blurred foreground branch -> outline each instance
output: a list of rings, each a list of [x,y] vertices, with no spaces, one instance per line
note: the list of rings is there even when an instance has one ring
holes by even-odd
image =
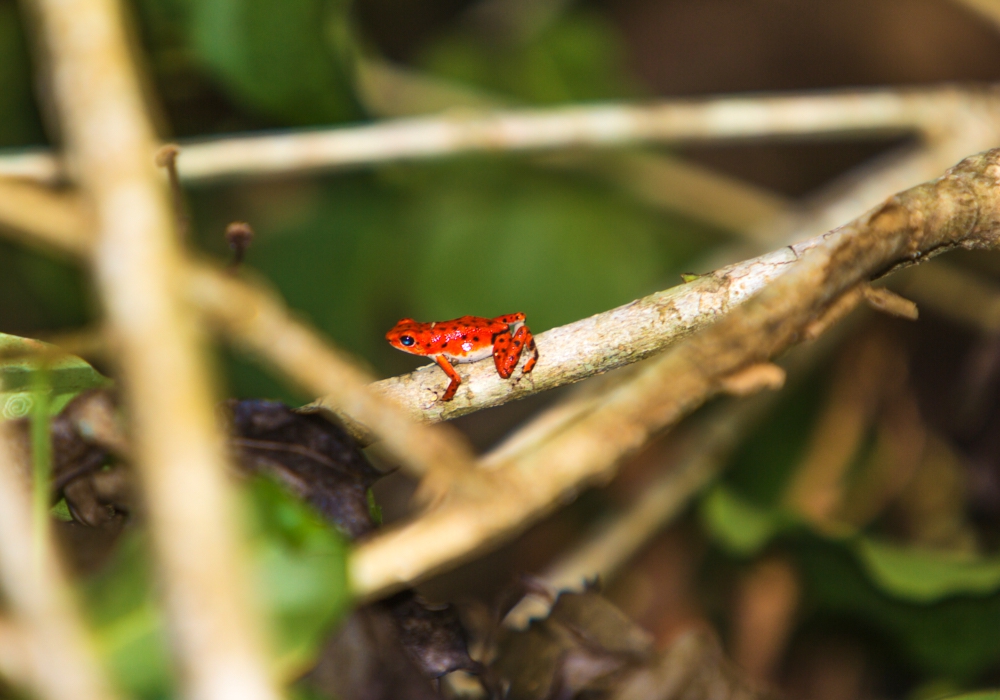
[[[0,619],[0,674],[6,675],[10,681],[23,684],[44,700],[110,700],[114,695],[103,674],[58,563],[52,543],[48,538],[40,543],[32,529],[31,498],[26,478],[31,469],[18,462],[8,423],[0,421],[0,589],[10,621]]]
[[[460,562],[518,533],[584,487],[610,478],[618,461],[642,447],[654,433],[672,425],[717,392],[725,377],[751,364],[767,361],[800,339],[844,293],[899,266],[908,265],[950,249],[995,247],[1000,233],[1000,149],[966,159],[941,178],[900,193],[858,219],[823,236],[821,241],[788,265],[788,270],[742,307],[641,368],[636,373],[530,449],[496,465],[494,489],[481,497],[448,503],[413,522],[387,532],[360,546],[354,555],[351,568],[355,589],[362,595],[377,596]]]
[[[168,194],[152,160],[156,142],[126,38],[122,8],[116,0],[35,0],[30,6],[37,16],[46,66],[71,168],[93,212],[95,238],[90,261],[104,307],[130,415],[135,457],[165,595],[174,646],[186,695],[196,700],[227,698],[268,700],[279,695],[269,674],[257,618],[250,604],[249,579],[238,544],[237,527],[225,480],[222,440],[216,429],[210,379],[203,360],[196,325],[181,296],[181,257]]]

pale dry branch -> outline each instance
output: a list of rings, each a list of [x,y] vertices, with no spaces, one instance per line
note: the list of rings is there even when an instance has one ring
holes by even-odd
[[[374,388],[406,409],[413,418],[425,421],[444,420],[569,383],[643,359],[719,319],[774,279],[807,250],[823,241],[820,237],[715,271],[684,284],[536,336],[542,359],[531,374],[501,380],[486,362],[457,367],[465,380],[454,400],[446,403],[438,400],[447,382],[435,365],[428,365],[409,374],[376,382]],[[189,266],[189,283],[185,285],[190,300],[235,341],[278,368],[305,390],[321,395],[334,384],[338,392],[317,400],[313,406],[336,413],[349,424],[359,422],[381,435],[395,435],[391,450],[413,474],[423,474],[443,454],[442,473],[467,471],[468,453],[462,446],[439,449],[440,439],[408,436],[418,428],[389,430],[378,426],[401,425],[400,417],[386,412],[386,402],[375,403],[359,392],[361,376],[357,368],[288,315],[281,302],[265,292],[200,264]],[[32,211],[23,211],[13,218],[30,237],[77,252],[86,249],[78,234],[50,230],[43,221],[31,221]],[[35,188],[33,195],[52,209],[69,207],[68,200],[33,185],[19,185],[20,189]],[[17,203],[4,197],[4,181],[0,180],[0,211]],[[342,371],[356,380],[337,383],[333,378]],[[862,183],[867,197],[876,190],[868,181]],[[870,177],[876,179],[885,172],[877,168]],[[822,207],[816,215],[828,217],[828,210]],[[938,159],[920,155],[921,161],[934,162]],[[839,313],[823,320],[836,321]],[[841,310],[853,309],[853,301]]]
[[[611,392],[601,402],[534,449],[496,467],[493,493],[447,504],[413,522],[388,531],[361,546],[354,553],[350,567],[354,589],[362,596],[376,596],[412,583],[508,539],[588,485],[610,478],[617,463],[647,442],[651,435],[673,424],[717,392],[720,379],[752,363],[766,361],[799,340],[804,329],[843,293],[898,266],[911,264],[952,248],[994,247],[1000,234],[1000,150],[968,158],[938,180],[904,191],[858,219],[831,232],[736,313],[731,314],[638,370],[633,378]]]
[[[85,208],[79,197],[71,193],[57,193],[32,183],[0,178],[0,226],[15,232],[24,231],[32,234],[32,240],[39,242],[50,250],[65,252],[79,256],[90,252],[92,241]]]
[[[609,105],[492,111],[459,110],[435,116],[400,119],[362,126],[205,140],[183,144],[178,163],[181,178],[188,182],[375,165],[381,163],[419,160],[479,152],[529,152],[580,147],[605,147],[644,143],[674,143],[769,138],[880,137],[904,134],[923,134],[931,138],[940,133],[951,133],[955,121],[971,110],[997,113],[998,105],[993,89],[945,89],[844,91],[792,96],[760,95],[662,101],[651,105]],[[0,175],[30,176],[33,163],[40,177],[59,169],[44,163],[44,153],[0,157]]]
[[[216,431],[210,380],[200,350],[195,324],[182,299],[181,259],[168,192],[153,163],[156,140],[142,98],[123,23],[122,6],[115,0],[36,0],[29,5],[37,15],[48,75],[72,171],[93,211],[95,236],[92,264],[122,374],[135,445],[135,457],[168,608],[169,621],[186,695],[197,700],[228,698],[267,700],[278,697],[264,654],[261,633],[250,602],[248,571],[242,559],[225,474],[221,436]]]
[[[534,165],[591,174],[647,204],[725,229],[740,231],[774,218],[789,205],[782,197],[754,185],[664,153],[638,152],[631,150],[591,150],[540,154],[531,161]],[[361,57],[357,66],[359,98],[370,112],[383,118],[421,116],[433,113],[460,110],[486,111],[512,107],[510,101],[499,95],[472,89],[467,85],[371,57]]]
[[[918,319],[919,315],[918,309],[915,303],[885,288],[876,288],[865,284],[862,288],[863,298],[872,309],[888,315],[914,321]]]
[[[0,154],[0,177],[5,177],[17,180],[30,181],[52,184],[59,184],[65,177],[64,166],[61,160],[46,149],[33,149],[20,152],[9,152]]]
[[[10,621],[0,620],[0,671],[13,682],[22,684],[45,700],[65,700],[70,697],[85,700],[110,700],[115,694],[104,677],[85,628],[59,566],[51,540],[38,542],[32,526],[31,499],[26,477],[30,469],[16,461],[20,452],[13,446],[8,423],[0,421],[0,589]]]
[[[732,402],[706,419],[688,435],[684,435],[682,453],[674,464],[665,465],[664,473],[644,489],[641,496],[622,513],[595,527],[582,543],[560,557],[537,577],[540,583],[552,592],[584,590],[588,583],[597,579],[604,585],[613,580],[619,570],[645,546],[653,536],[678,517],[693,496],[699,492],[715,478],[721,466],[754,421],[772,401],[772,394],[764,394],[750,401]],[[519,629],[526,627],[531,619],[546,616],[551,604],[551,598],[529,593],[509,612],[504,621],[506,625]]]

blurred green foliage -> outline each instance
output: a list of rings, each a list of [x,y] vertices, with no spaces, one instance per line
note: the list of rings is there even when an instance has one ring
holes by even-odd
[[[429,72],[462,85],[479,87],[509,100],[542,105],[562,102],[616,99],[635,97],[642,93],[638,81],[631,78],[625,66],[625,52],[618,36],[611,29],[606,19],[584,11],[576,11],[545,27],[528,41],[513,43],[487,42],[467,31],[450,33],[440,38],[425,49],[418,62]]]
[[[311,665],[325,636],[350,602],[346,577],[347,541],[307,505],[266,479],[253,479],[241,488],[243,509],[250,535],[251,560],[258,597],[270,623],[270,645],[276,656],[275,672],[285,679],[295,678]],[[84,585],[85,606],[97,631],[98,646],[121,688],[133,696],[147,699],[173,697],[174,680],[170,665],[166,630],[154,580],[145,534],[132,532],[118,548],[113,561]]]
[[[828,392],[816,375],[788,393],[764,428],[754,433],[733,460],[725,478],[702,496],[699,513],[706,531],[722,550],[739,561],[778,550],[793,558],[804,580],[806,623],[849,626],[871,638],[890,638],[893,652],[919,676],[967,685],[986,672],[996,669],[1000,653],[1000,563],[999,557],[911,547],[897,544],[875,532],[853,530],[847,526],[818,528],[784,505],[783,499],[806,447],[810,431]]]

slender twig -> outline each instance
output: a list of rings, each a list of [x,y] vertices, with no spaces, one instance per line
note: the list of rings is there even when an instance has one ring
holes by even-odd
[[[528,109],[401,119],[356,127],[211,139],[183,144],[178,163],[181,178],[190,181],[373,165],[380,163],[428,159],[484,151],[534,151],[582,147],[603,147],[650,142],[691,142],[767,138],[876,137],[920,133],[927,135],[949,130],[949,125],[970,109],[997,112],[997,100],[992,90],[944,87],[935,89],[846,91],[790,96],[743,96],[669,100],[649,105],[614,104],[532,110]],[[0,157],[0,175],[30,176],[32,164],[42,179],[57,170],[39,153]]]
[[[30,471],[25,465],[16,463],[18,453],[10,440],[8,424],[0,420],[0,587],[11,622],[4,622],[0,631],[0,670],[13,681],[25,684],[40,697],[49,700],[76,698],[83,700],[107,700],[115,696],[101,670],[81,618],[74,606],[48,534],[39,541],[32,527],[31,497],[25,477]]]
[[[210,379],[201,357],[194,320],[181,300],[181,260],[169,195],[153,161],[156,143],[126,38],[121,5],[114,0],[36,0],[30,5],[37,12],[53,96],[73,171],[93,209],[96,240],[92,264],[120,362],[135,444],[135,463],[140,474],[152,537],[163,579],[173,639],[186,695],[197,700],[228,697],[268,700],[277,697],[262,648],[261,633],[249,602],[248,577],[239,549],[226,481],[222,441],[216,430]]]
[[[642,490],[642,495],[622,513],[595,527],[581,543],[560,557],[536,577],[542,586],[555,593],[568,590],[582,591],[590,581],[598,580],[604,585],[657,533],[678,517],[693,496],[714,479],[724,461],[746,431],[746,427],[760,411],[761,403],[770,403],[774,394],[765,394],[748,401],[733,401],[705,421],[690,435],[685,436],[682,455],[675,464],[665,465],[664,473]],[[544,617],[550,606],[551,598],[528,594],[505,617],[505,624],[518,629],[524,628],[533,617]]]
[[[805,329],[846,291],[897,266],[911,264],[952,248],[994,247],[1000,234],[1000,149],[965,160],[940,179],[901,193],[858,219],[825,235],[824,240],[794,262],[787,271],[736,312],[652,361],[593,408],[541,445],[495,468],[493,492],[451,503],[363,544],[355,551],[350,569],[355,590],[362,595],[374,596],[408,585],[515,535],[584,487],[611,477],[618,462],[645,444],[653,433],[672,425],[717,391],[721,379],[745,366],[771,358],[801,338]]]

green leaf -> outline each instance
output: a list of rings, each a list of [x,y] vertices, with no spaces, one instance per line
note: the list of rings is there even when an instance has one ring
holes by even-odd
[[[349,2],[341,0],[197,0],[190,5],[190,40],[200,59],[234,99],[253,109],[292,124],[323,124],[358,117],[359,111],[352,92],[349,63],[352,46],[348,31]]]
[[[723,486],[716,486],[701,502],[701,516],[707,528],[720,544],[732,553],[741,556],[748,556],[759,551],[790,522],[788,518],[782,516],[777,510],[755,506]]]
[[[930,550],[899,546],[860,536],[854,543],[854,550],[865,569],[875,583],[895,596],[919,602],[931,602],[948,596],[961,594],[980,595],[991,593],[1000,588],[1000,557],[983,558],[956,552]]]
[[[874,584],[850,549],[837,542],[827,542],[812,536],[790,543],[806,585],[806,609],[812,611],[812,617],[828,618],[840,627],[850,622],[864,630],[865,637],[877,639],[879,634],[931,677],[943,677],[966,684],[987,669],[994,668],[1000,655],[1000,594],[996,593],[983,597],[955,596],[930,603],[920,603],[891,596]]]
[[[377,503],[374,493],[370,487],[366,493],[368,504],[369,512],[373,520],[376,525],[381,525],[383,521],[383,516],[381,507]]]
[[[948,697],[944,700],[1000,700],[1000,689],[995,690],[981,690]]]
[[[96,576],[85,583],[82,590],[87,612],[95,629],[98,650],[121,687],[132,695],[145,698],[169,696],[173,687],[167,640],[163,616],[155,601],[151,558],[148,551],[148,540],[143,534],[134,532],[125,536],[111,563]]]
[[[279,485],[265,479],[255,479],[249,486],[252,539],[258,594],[270,614],[273,643],[278,652],[277,671],[281,677],[296,676],[309,667],[326,635],[350,603],[346,566],[348,542],[313,510],[293,497]]]
[[[272,482],[259,479],[245,484],[243,506],[249,524],[251,561],[259,605],[266,610],[271,632],[271,647],[276,653],[274,671],[282,678],[293,678],[310,666],[323,640],[350,603],[346,577],[347,541],[310,508]],[[111,564],[83,587],[87,608],[97,632],[98,647],[121,686],[129,694],[144,698],[172,697],[173,684],[163,615],[157,602],[147,536],[135,532],[125,540]]]
[[[36,401],[37,389],[34,377],[42,367],[47,375],[48,395],[48,416],[57,415],[73,397],[87,389],[110,385],[110,380],[99,373],[82,359],[66,354],[56,347],[39,341],[0,333],[0,419],[20,418],[29,414]]]

